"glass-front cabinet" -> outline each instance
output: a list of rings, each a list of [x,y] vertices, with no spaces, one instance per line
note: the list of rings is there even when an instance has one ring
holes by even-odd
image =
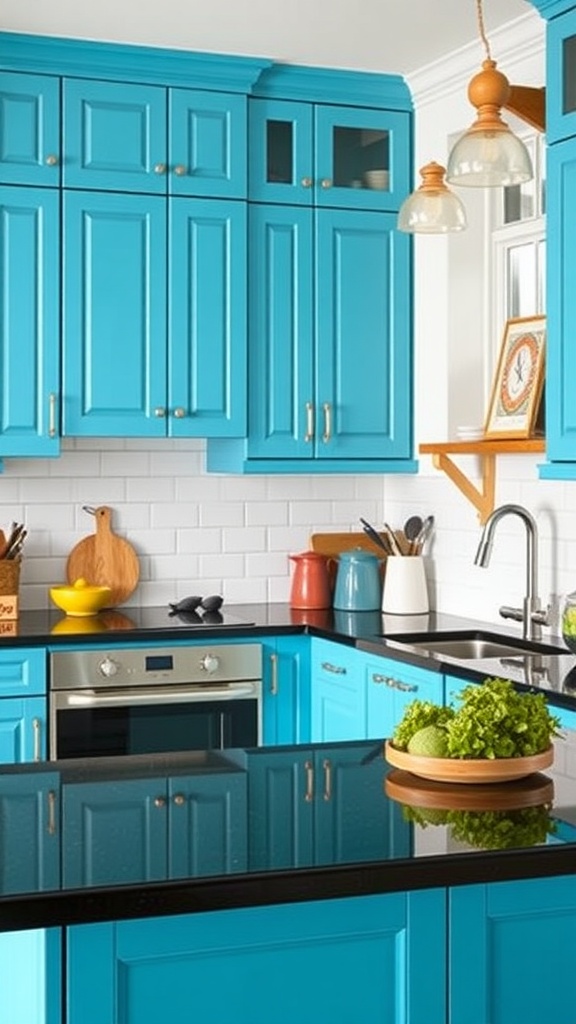
[[[249,190],[251,200],[294,204],[390,210],[397,208],[400,194],[405,194],[408,169],[408,116],[402,112],[364,108],[344,107],[287,100],[252,99],[249,106],[249,125],[251,158]]]
[[[554,17],[548,22],[547,37],[547,51],[548,55],[547,68],[546,133],[549,144],[576,134],[576,8],[572,7],[559,17]],[[541,2],[535,5],[541,7]]]

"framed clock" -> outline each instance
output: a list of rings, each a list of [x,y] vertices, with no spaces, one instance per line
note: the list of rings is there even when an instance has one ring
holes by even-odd
[[[494,379],[484,430],[484,437],[492,439],[504,438],[529,438],[542,431],[542,401],[544,377],[546,322],[544,315],[527,318],[514,318],[507,321],[505,328]]]

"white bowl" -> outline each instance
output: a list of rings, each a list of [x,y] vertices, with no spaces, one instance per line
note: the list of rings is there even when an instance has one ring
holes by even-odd
[[[384,169],[372,169],[364,173],[364,182],[368,188],[382,190],[387,190],[389,187],[390,175],[388,170]]]

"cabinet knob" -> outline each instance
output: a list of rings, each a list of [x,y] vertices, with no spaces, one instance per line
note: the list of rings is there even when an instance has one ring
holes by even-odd
[[[310,177],[303,177],[301,180],[301,184],[303,188],[308,188],[312,187],[313,183],[313,179]]]
[[[174,796],[173,801],[175,805],[179,806],[183,806],[185,803],[185,797],[183,794],[179,793]]]
[[[166,416],[166,409],[163,407],[156,407],[154,410],[154,416],[157,418],[162,418]]]
[[[57,154],[50,154],[46,156],[45,161],[46,165],[50,166],[54,166],[58,165],[59,161]]]
[[[174,410],[173,414],[175,418],[185,418],[186,414],[186,410],[184,408],[180,407],[176,407]]]
[[[187,167],[184,165],[179,164],[174,167],[174,173],[178,176],[185,176],[187,173]]]
[[[331,188],[333,183],[331,178],[323,178],[320,183],[322,188],[323,189],[327,189]]]
[[[158,175],[162,175],[165,174],[167,169],[166,164],[162,163],[158,163],[154,165],[154,173]]]
[[[158,808],[162,808],[166,806],[166,798],[161,796],[157,796],[154,800],[154,806]]]

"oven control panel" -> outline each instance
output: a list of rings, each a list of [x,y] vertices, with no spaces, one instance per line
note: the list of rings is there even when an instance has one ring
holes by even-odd
[[[262,648],[260,644],[225,644],[221,645],[180,646],[156,648],[119,648],[84,651],[55,651],[50,656],[50,685],[52,690],[109,687],[170,684],[174,685],[211,682],[231,682],[247,680],[260,680],[262,676]]]

